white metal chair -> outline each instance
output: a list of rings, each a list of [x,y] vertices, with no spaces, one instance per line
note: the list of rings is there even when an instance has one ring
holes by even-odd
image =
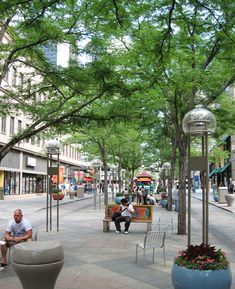
[[[145,266],[146,249],[153,249],[152,263],[153,261],[154,263],[155,248],[162,248],[163,250],[164,266],[166,265],[165,258],[165,241],[166,233],[162,231],[148,231],[144,238],[144,241],[145,242],[136,244],[136,264],[137,262],[138,248],[144,249],[143,250],[143,262]]]
[[[157,223],[152,226],[157,228],[155,229],[159,231],[165,231],[167,235],[170,230],[172,238],[173,240],[174,236],[174,225],[173,218],[172,216],[169,222],[162,222],[160,216]]]

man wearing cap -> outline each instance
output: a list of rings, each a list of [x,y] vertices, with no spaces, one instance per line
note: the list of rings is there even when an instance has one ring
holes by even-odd
[[[134,210],[133,206],[129,203],[127,199],[126,200],[125,198],[121,200],[121,203],[119,211],[121,212],[121,216],[120,216],[115,219],[116,232],[118,235],[121,231],[121,227],[120,223],[123,222],[125,222],[125,228],[124,233],[127,234],[128,234],[128,230],[130,225],[132,216],[134,212]]]

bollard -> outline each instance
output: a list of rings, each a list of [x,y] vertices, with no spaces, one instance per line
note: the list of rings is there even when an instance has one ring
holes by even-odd
[[[57,278],[63,266],[64,260],[64,255],[63,248],[61,244],[57,242],[47,241],[34,241],[30,242],[26,242],[15,245],[13,249],[13,267],[22,285],[23,289],[54,289]]]

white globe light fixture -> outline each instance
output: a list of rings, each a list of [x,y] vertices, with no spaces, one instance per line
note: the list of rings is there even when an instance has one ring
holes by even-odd
[[[58,154],[59,152],[61,143],[60,142],[58,139],[51,139],[46,141],[45,142],[45,147],[47,150],[47,152],[55,154]]]
[[[183,119],[182,126],[185,134],[189,134],[198,135],[205,133],[211,134],[215,132],[216,126],[216,120],[214,115],[208,110],[204,108],[195,108],[187,113],[184,117]]]
[[[171,168],[171,164],[168,162],[164,162],[162,166],[163,169],[166,170],[170,170]]]

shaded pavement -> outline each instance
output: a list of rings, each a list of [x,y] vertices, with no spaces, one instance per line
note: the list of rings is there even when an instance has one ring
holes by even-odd
[[[18,207],[23,209],[24,215],[34,224],[39,225],[39,240],[53,240],[58,241],[63,244],[65,256],[64,266],[58,278],[55,288],[58,289],[102,289],[117,289],[121,288],[130,289],[153,289],[151,288],[164,289],[173,288],[171,281],[171,269],[174,257],[178,251],[184,249],[187,243],[187,236],[181,236],[176,234],[177,228],[177,212],[169,212],[157,205],[154,208],[153,230],[155,228],[160,216],[161,222],[169,223],[172,217],[174,221],[174,235],[173,238],[169,230],[167,234],[166,245],[166,267],[163,266],[162,249],[156,250],[156,254],[155,263],[151,263],[151,250],[147,255],[147,261],[145,266],[143,266],[142,252],[140,251],[138,264],[135,263],[135,251],[136,243],[142,242],[146,231],[146,224],[132,223],[128,235],[122,234],[116,235],[113,222],[111,225],[111,231],[106,233],[102,232],[102,221],[104,214],[103,205],[101,210],[97,207],[94,211],[93,202],[93,197],[86,195],[84,199],[77,199],[71,200],[67,197],[61,202],[60,211],[60,229],[58,233],[54,227],[53,231],[45,232],[45,196],[30,196],[20,197],[14,199],[9,197],[0,202],[0,228],[2,232],[6,225],[7,220],[11,217],[14,209]],[[20,283],[14,272],[11,263],[4,270],[0,272],[0,289],[11,289],[22,288]],[[235,268],[234,260],[230,260],[232,269]],[[196,227],[198,231],[198,237],[200,240],[200,228]],[[82,201],[84,208],[79,207]],[[194,198],[193,202],[200,202]],[[234,283],[232,289],[235,289]],[[217,209],[218,212],[222,210]]]

